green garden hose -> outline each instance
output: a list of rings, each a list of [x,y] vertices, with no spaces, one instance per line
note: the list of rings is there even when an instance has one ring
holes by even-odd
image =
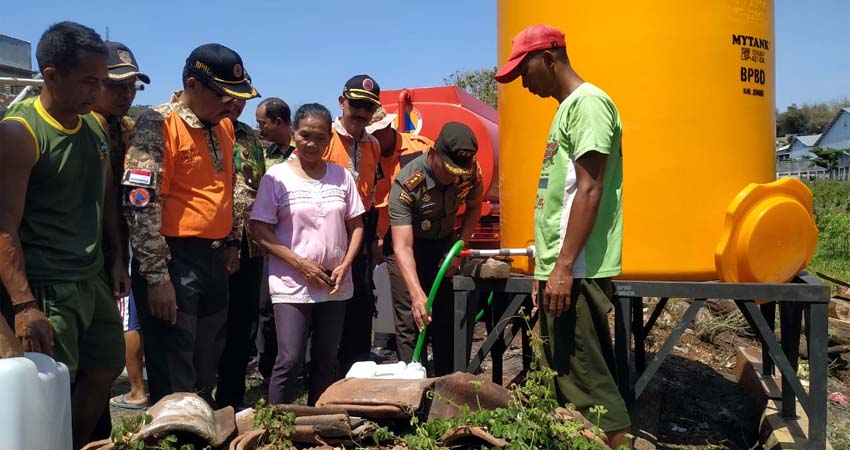
[[[475,318],[475,322],[479,321],[483,318],[484,314],[484,309],[482,308],[476,316]],[[492,305],[494,294],[493,292],[490,292],[487,302],[488,306]]]
[[[446,272],[454,259],[460,252],[463,248],[464,244],[463,240],[457,240],[449,251],[433,282],[426,304],[426,315],[430,314],[435,297]],[[416,346],[412,358],[412,363],[419,363],[422,350],[424,346],[427,327],[427,323],[422,329],[419,334]]]

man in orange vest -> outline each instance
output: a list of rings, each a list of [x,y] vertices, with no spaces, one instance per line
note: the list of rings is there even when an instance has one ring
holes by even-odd
[[[428,138],[417,134],[399,132],[392,126],[398,114],[387,114],[383,108],[379,108],[373,116],[372,123],[366,127],[366,131],[376,138],[380,145],[379,170],[381,176],[375,184],[376,199],[384,199],[381,203],[376,203],[375,207],[378,212],[377,227],[377,234],[384,252],[384,256],[392,253],[392,243],[385,240],[392,237],[388,234],[390,227],[387,198],[397,174],[406,164],[420,155],[429,151],[434,146],[434,142]]]
[[[363,218],[365,227],[362,248],[351,267],[354,286],[354,297],[348,301],[344,329],[339,351],[339,365],[340,375],[344,375],[353,363],[368,359],[371,346],[372,319],[375,306],[372,277],[373,267],[373,244],[376,240],[376,214],[373,205],[384,201],[375,197],[375,182],[380,177],[378,161],[380,152],[379,142],[365,130],[375,112],[380,105],[380,86],[369,75],[356,75],[347,81],[339,100],[343,115],[334,121],[332,138],[323,158],[348,169],[352,174],[366,211]]]
[[[366,131],[373,135],[378,141],[380,145],[379,172],[385,175],[376,182],[376,198],[387,198],[397,174],[406,164],[433,147],[434,142],[427,138],[416,134],[399,132],[392,126],[398,114],[389,114],[381,107],[374,114],[370,125],[366,127]],[[376,262],[386,259],[387,265],[396,265],[391,238],[388,208],[388,200],[375,205],[377,212],[377,230],[378,242],[376,254]],[[391,351],[396,354],[395,334],[376,333],[374,338],[373,351],[378,357],[384,357]],[[396,293],[393,297],[400,295]]]
[[[145,340],[145,353],[151,404],[172,392],[196,392],[210,402],[223,346],[228,307],[228,275],[238,270],[241,223],[233,209],[233,189],[235,177],[233,154],[235,139],[233,125],[228,118],[234,99],[249,99],[259,96],[246,76],[241,58],[236,52],[219,44],[205,44],[190,53],[183,71],[183,91],[172,96],[169,102],[139,114],[130,139],[122,181],[124,188],[123,200],[134,256],[132,264],[133,288]]]

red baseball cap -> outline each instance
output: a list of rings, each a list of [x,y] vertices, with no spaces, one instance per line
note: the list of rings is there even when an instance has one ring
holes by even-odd
[[[561,30],[547,25],[539,24],[527,27],[517,34],[512,41],[512,47],[510,56],[508,60],[500,69],[495,76],[496,81],[500,83],[508,83],[516,79],[519,75],[518,68],[520,64],[527,55],[534,51],[556,48],[566,48],[564,34]]]

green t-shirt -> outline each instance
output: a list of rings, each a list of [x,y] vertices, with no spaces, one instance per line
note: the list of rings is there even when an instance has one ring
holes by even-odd
[[[38,158],[30,173],[19,235],[24,254],[27,278],[32,286],[57,281],[82,281],[97,275],[103,269],[102,228],[107,172],[110,168],[109,148],[103,125],[91,114],[79,117],[78,125],[72,129],[66,129],[43,108],[39,96],[22,101],[11,108],[2,121],[16,121],[25,125],[33,138]]]
[[[571,206],[577,190],[576,161],[588,152],[594,151],[608,155],[603,179],[604,187],[595,224],[584,248],[575,262],[573,272],[574,278],[605,278],[618,275],[621,270],[622,230],[622,129],[619,114],[613,102],[605,92],[590,83],[583,83],[561,103],[550,129],[542,166],[535,206],[535,279],[547,280],[552,272],[566,235]]]

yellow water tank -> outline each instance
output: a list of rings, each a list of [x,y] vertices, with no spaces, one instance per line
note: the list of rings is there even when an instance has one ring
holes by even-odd
[[[729,204],[749,184],[775,181],[775,66],[774,9],[772,0],[727,0],[691,1],[657,0],[622,2],[555,0],[498,0],[498,53],[500,66],[509,58],[512,38],[526,26],[542,23],[564,30],[570,63],[581,77],[607,91],[618,107],[623,125],[624,183],[624,239],[622,279],[710,280],[719,278],[714,259]],[[527,92],[519,81],[499,86],[501,225],[503,247],[524,247],[533,244],[533,203],[548,130],[558,105],[554,99],[541,99]],[[520,259],[514,269],[527,272],[531,263]],[[767,227],[782,226],[778,223],[768,222]]]

